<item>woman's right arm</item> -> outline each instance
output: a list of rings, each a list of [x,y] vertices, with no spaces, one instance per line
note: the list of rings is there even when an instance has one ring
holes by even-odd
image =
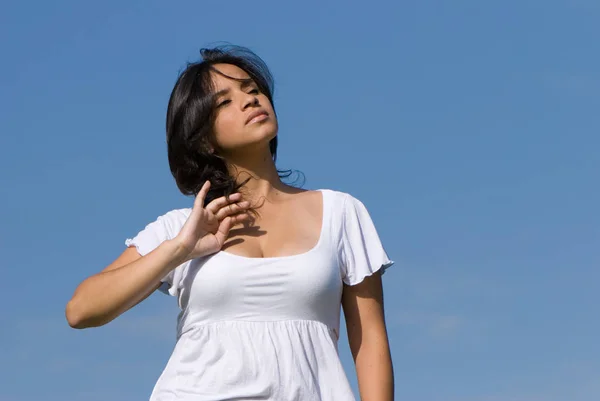
[[[101,326],[108,323],[146,298],[159,287],[163,278],[178,266],[192,259],[211,254],[220,250],[226,239],[232,226],[249,218],[246,211],[250,204],[241,200],[241,193],[232,194],[229,198],[223,197],[214,200],[204,207],[204,200],[211,184],[207,181],[197,195],[191,212],[181,230],[174,238],[164,240],[144,256],[140,255],[135,247],[129,247],[113,262],[99,273],[84,280],[76,289],[66,308],[66,317],[70,326],[78,329]]]
[[[83,281],[76,289],[73,296],[66,306],[66,317],[70,326],[78,329],[101,326],[108,323],[146,298],[160,286],[162,278],[178,266],[188,260],[189,252],[175,240],[165,240],[156,249],[141,257],[135,247],[129,247],[112,263],[99,273],[92,276]]]

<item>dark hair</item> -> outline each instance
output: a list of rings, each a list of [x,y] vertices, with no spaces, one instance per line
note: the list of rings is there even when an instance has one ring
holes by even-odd
[[[206,180],[210,180],[211,187],[206,199],[205,204],[218,197],[231,194],[239,190],[250,178],[240,183],[228,171],[225,160],[211,150],[215,117],[215,102],[211,71],[215,71],[213,65],[221,63],[232,64],[245,71],[273,105],[274,80],[264,61],[251,51],[244,47],[228,45],[200,50],[201,60],[193,63],[188,63],[186,68],[181,72],[171,93],[167,110],[166,127],[169,165],[179,190],[185,195],[196,195]],[[277,136],[269,142],[270,153],[275,162],[277,153]],[[282,171],[278,170],[280,177],[287,177],[292,173],[288,170]]]

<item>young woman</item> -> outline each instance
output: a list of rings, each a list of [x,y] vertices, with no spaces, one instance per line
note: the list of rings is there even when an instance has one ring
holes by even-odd
[[[341,305],[344,310],[350,346],[355,362],[362,401],[389,401],[393,399],[393,374],[384,318],[381,273],[394,262],[387,257],[366,207],[352,195],[332,190],[303,190],[284,184],[275,165],[278,125],[272,97],[273,81],[262,60],[245,48],[231,47],[201,50],[202,61],[188,65],[178,78],[170,98],[167,114],[168,160],[180,192],[196,197],[192,208],[173,210],[157,218],[126,243],[125,251],[101,272],[83,280],[66,306],[67,322],[76,329],[105,325],[159,289],[177,298],[180,308],[176,346],[152,393],[151,401],[256,400],[291,401],[346,401],[355,400],[338,356],[337,346]]]

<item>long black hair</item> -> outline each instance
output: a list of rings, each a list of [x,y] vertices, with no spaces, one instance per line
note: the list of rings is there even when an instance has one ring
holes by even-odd
[[[186,68],[181,72],[171,93],[168,105],[166,123],[167,144],[170,169],[180,191],[185,195],[196,195],[206,180],[210,180],[211,186],[205,204],[216,198],[237,192],[249,179],[239,183],[229,172],[225,160],[217,154],[211,151],[216,107],[211,72],[215,70],[213,66],[222,63],[234,65],[245,71],[255,83],[261,92],[266,95],[275,110],[273,99],[274,87],[273,77],[264,61],[249,49],[239,46],[229,45],[200,49],[201,61],[188,63]],[[277,150],[277,135],[269,143],[271,156],[276,162]],[[290,177],[291,170],[278,171],[281,178]]]

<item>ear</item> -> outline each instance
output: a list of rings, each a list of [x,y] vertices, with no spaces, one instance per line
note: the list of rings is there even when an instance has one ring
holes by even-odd
[[[212,142],[213,141],[207,140],[205,139],[203,142],[203,146],[205,149],[205,151],[212,155],[213,154],[215,153],[215,147]]]

